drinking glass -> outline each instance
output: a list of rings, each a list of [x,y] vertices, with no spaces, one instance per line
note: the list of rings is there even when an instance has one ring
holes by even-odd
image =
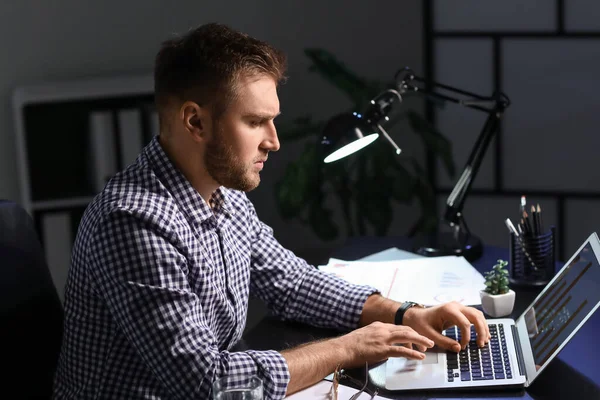
[[[256,376],[242,377],[237,377],[228,376],[217,379],[212,386],[212,395],[213,400],[263,400],[263,387],[261,379]]]

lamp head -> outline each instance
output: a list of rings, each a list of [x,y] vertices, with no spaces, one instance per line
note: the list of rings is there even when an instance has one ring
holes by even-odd
[[[375,141],[379,136],[377,128],[373,126],[358,112],[339,114],[333,117],[328,121],[323,131],[321,142],[324,154],[324,162],[329,163],[345,157],[365,147]]]
[[[393,89],[388,89],[373,99],[364,114],[358,112],[339,114],[330,119],[324,129],[321,143],[325,155],[324,162],[329,163],[340,159],[360,150],[373,142],[382,134],[387,141],[395,148],[396,154],[400,154],[401,150],[383,128],[380,124],[381,120],[389,121],[388,115],[392,108],[393,104],[401,102],[402,98],[399,92]]]

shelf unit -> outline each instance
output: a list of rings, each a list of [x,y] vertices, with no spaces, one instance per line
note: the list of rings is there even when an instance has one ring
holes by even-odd
[[[64,82],[55,82],[16,88],[12,98],[21,204],[32,216],[45,250],[48,263],[57,289],[62,298],[73,243],[82,214],[95,195],[100,192],[108,178],[131,163],[142,148],[158,131],[158,121],[153,98],[153,79],[151,73],[127,76],[106,77]]]

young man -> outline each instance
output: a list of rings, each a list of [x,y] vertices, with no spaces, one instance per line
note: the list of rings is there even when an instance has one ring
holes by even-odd
[[[277,86],[285,71],[285,56],[265,43],[221,25],[209,24],[164,43],[155,61],[155,96],[160,118],[160,133],[143,151],[134,164],[112,179],[86,210],[76,240],[65,295],[65,333],[55,380],[55,397],[67,399],[96,398],[197,398],[208,399],[214,379],[225,375],[235,377],[256,374],[262,379],[266,398],[277,399],[319,381],[338,366],[358,366],[396,356],[420,359],[423,351],[435,344],[457,351],[469,341],[466,334],[461,344],[439,335],[442,329],[456,324],[466,333],[474,323],[481,346],[490,337],[482,312],[454,303],[427,309],[416,307],[402,309],[403,316],[393,324],[401,304],[382,297],[372,288],[350,284],[320,272],[284,248],[275,240],[272,230],[260,221],[245,193],[257,187],[269,153],[280,148],[273,119],[280,113]],[[250,290],[264,300],[275,314],[288,319],[351,331],[343,336],[282,351],[229,352],[243,333]]]

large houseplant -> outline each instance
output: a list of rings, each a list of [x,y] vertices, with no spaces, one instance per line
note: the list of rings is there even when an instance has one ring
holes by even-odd
[[[395,155],[389,144],[380,139],[362,151],[332,164],[323,164],[319,140],[326,121],[316,121],[306,115],[278,128],[281,142],[305,139],[305,147],[298,159],[289,163],[283,176],[276,184],[276,201],[281,214],[286,219],[298,219],[309,225],[316,235],[323,240],[332,240],[339,236],[340,230],[331,207],[331,200],[337,201],[342,213],[343,222],[348,236],[367,234],[371,231],[378,235],[386,235],[392,221],[393,203],[408,204],[418,201],[421,213],[418,220],[408,234],[432,231],[437,224],[436,201],[433,188],[424,167],[409,154]],[[368,80],[357,76],[327,51],[322,49],[306,49],[305,53],[313,63],[310,68],[349,97],[353,105],[351,111],[361,111],[372,98],[391,84]],[[450,142],[416,112],[408,110],[394,113],[393,119],[406,119],[413,131],[421,138],[426,149],[440,159],[451,177],[455,171]]]

